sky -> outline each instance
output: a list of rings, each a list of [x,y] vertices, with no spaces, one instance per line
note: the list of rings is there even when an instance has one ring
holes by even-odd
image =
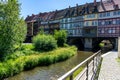
[[[27,15],[37,14],[41,12],[44,13],[42,12],[46,12],[58,10],[68,8],[69,6],[74,7],[72,6],[76,6],[77,3],[79,5],[91,2],[94,2],[94,0],[19,0],[19,2],[21,5],[21,17],[27,18],[25,17],[27,17]],[[98,1],[100,0],[96,0]]]

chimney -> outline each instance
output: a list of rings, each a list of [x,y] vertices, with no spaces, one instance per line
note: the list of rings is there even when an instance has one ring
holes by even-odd
[[[94,0],[94,6],[96,6],[97,5],[96,0]]]
[[[28,14],[27,17],[30,17]]]
[[[78,17],[78,4],[76,4],[76,14]]]
[[[59,11],[57,10],[56,8],[55,12]]]
[[[33,13],[32,16],[35,16]]]
[[[78,4],[76,4],[77,9],[78,8]]]
[[[69,5],[69,10],[71,8]]]

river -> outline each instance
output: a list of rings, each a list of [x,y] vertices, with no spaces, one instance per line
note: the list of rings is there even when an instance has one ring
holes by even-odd
[[[56,79],[64,74],[70,70],[81,62],[87,58],[94,53],[85,51],[84,52],[82,51],[78,51],[78,54],[65,61],[50,65],[49,66],[37,67],[33,69],[28,71],[24,71],[12,77],[10,77],[4,80],[56,80]]]

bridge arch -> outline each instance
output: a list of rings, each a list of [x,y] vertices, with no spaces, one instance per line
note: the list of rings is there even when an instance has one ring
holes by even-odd
[[[100,48],[99,44],[104,40],[108,40],[110,43],[111,45],[112,43],[113,49],[114,49],[116,45],[116,41],[115,38],[97,38],[97,39],[93,41],[93,50],[99,50]]]
[[[69,39],[68,43],[71,45],[75,45],[78,49],[79,50],[84,50],[84,40],[81,38],[73,38]]]

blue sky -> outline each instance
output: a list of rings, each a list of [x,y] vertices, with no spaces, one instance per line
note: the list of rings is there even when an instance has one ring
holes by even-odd
[[[95,0],[19,0],[19,1],[21,4],[21,16],[25,17],[24,18],[28,15],[37,14],[41,12],[46,12],[53,11],[57,9],[58,10],[62,9],[67,8],[70,6],[72,7],[76,5],[76,4],[80,4],[78,5],[87,3],[92,2]],[[98,1],[100,0],[96,0]]]

